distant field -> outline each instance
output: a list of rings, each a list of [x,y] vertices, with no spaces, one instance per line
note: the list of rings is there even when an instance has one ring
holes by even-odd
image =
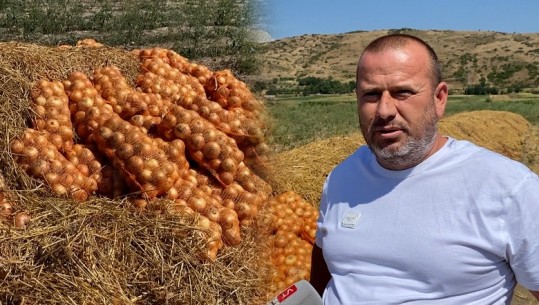
[[[491,110],[508,111],[520,114],[533,124],[535,125],[539,125],[539,95],[527,94],[519,94],[521,95],[507,96],[506,95],[489,97],[483,96],[450,96],[449,103],[446,109],[446,115],[450,115],[456,113],[465,111],[482,110]]]
[[[354,94],[323,96],[310,96],[304,97],[288,96],[278,97],[266,103],[273,121],[269,141],[275,151],[284,151],[308,143],[317,139],[321,139],[336,135],[341,135],[358,131],[358,120],[356,112],[356,103]],[[446,116],[461,112],[480,110],[494,110],[514,112],[523,116],[534,125],[539,126],[539,95],[527,94],[506,96],[450,96],[446,111]]]
[[[308,143],[316,139],[321,139],[340,134],[346,134],[358,130],[358,123],[355,103],[352,96],[348,96],[300,97],[302,98],[293,97],[278,99],[267,103],[272,120],[272,125],[273,129],[269,138],[270,142],[276,151],[287,150],[294,147]]]

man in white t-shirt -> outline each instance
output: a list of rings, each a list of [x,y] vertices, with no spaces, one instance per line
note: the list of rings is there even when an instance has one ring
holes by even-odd
[[[526,286],[539,301],[539,177],[522,164],[465,141],[460,141],[438,134],[436,123],[444,114],[448,92],[447,84],[442,81],[439,61],[433,49],[421,39],[410,35],[397,34],[384,36],[370,43],[360,57],[357,69],[357,95],[360,126],[368,146],[361,147],[332,171],[324,184],[315,246],[313,250],[311,284],[320,292],[326,305],[381,304],[443,304],[466,305],[510,304],[516,283]]]

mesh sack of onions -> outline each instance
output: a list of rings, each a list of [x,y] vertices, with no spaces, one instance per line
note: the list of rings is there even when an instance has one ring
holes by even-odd
[[[309,279],[311,267],[311,254],[314,241],[318,211],[314,206],[306,201],[298,194],[289,190],[272,198],[267,202],[262,215],[260,224],[271,237],[270,242],[270,255],[269,259],[272,265],[271,282],[271,289],[272,293],[276,293],[287,287],[293,283],[302,279]]]
[[[71,114],[69,109],[68,98],[64,90],[63,84],[59,81],[51,81],[41,80],[36,83],[31,93],[35,115],[33,122],[33,128],[37,130],[44,130],[48,132],[48,140],[60,151],[70,151],[74,143],[73,138],[73,133],[71,119]]]
[[[105,121],[94,134],[94,140],[96,141],[98,149],[110,159],[115,167],[122,170],[125,174],[128,182],[133,188],[142,192],[149,198],[153,198],[166,193],[175,183],[180,176],[178,169],[178,165],[168,160],[167,156],[151,138],[134,126],[115,115]]]
[[[81,173],[74,164],[69,161],[58,151],[57,147],[48,140],[49,136],[48,132],[42,132],[31,129],[27,129],[24,133],[24,138],[15,140],[11,144],[11,150],[14,155],[16,160],[27,173],[35,177],[40,179],[49,186],[52,192],[58,195],[68,195],[79,201],[83,201],[87,199],[88,195],[94,193],[97,188],[97,180]]]

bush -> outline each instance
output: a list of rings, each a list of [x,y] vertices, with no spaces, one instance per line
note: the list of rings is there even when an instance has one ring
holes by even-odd
[[[354,92],[353,91],[355,87],[355,82],[351,81],[347,83],[340,82],[340,81],[329,78],[306,77],[304,78],[299,78],[298,81],[299,86],[302,91],[303,95],[316,94],[341,94]]]
[[[497,95],[499,92],[498,88],[494,87],[490,87],[488,84],[482,83],[480,84],[472,85],[468,86],[464,89],[464,93],[468,95],[489,95],[487,94]]]

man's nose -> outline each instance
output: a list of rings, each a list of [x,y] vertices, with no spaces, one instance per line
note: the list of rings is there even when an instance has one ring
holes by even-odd
[[[396,116],[397,112],[396,102],[394,98],[390,95],[390,93],[386,91],[387,92],[383,92],[377,105],[376,114],[378,117],[385,120],[394,118]]]

